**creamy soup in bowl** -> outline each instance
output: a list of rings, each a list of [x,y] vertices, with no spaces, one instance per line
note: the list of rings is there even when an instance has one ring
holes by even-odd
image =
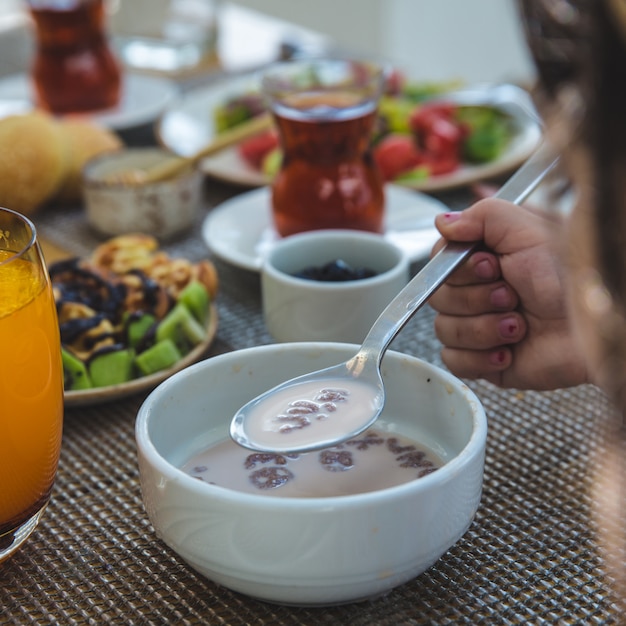
[[[286,497],[329,497],[350,495],[383,489],[421,478],[437,470],[443,463],[435,453],[417,442],[385,430],[372,428],[359,436],[340,445],[314,452],[294,454],[281,454],[250,451],[229,440],[215,444],[194,455],[181,468],[191,476],[210,484],[253,494]]]
[[[193,365],[163,382],[145,401],[139,411],[136,427],[141,484],[146,510],[158,537],[196,570],[218,583],[245,594],[272,602],[314,606],[359,601],[383,594],[425,571],[462,537],[471,523],[480,501],[487,425],[483,406],[466,385],[441,369],[413,357],[389,351],[382,362],[388,398],[380,419],[354,443],[338,449],[322,450],[297,459],[267,459],[228,441],[230,419],[242,404],[285,379],[343,361],[356,352],[356,345],[332,343],[296,343],[264,346],[221,355]],[[224,453],[217,476],[211,476],[213,460],[202,455],[211,450]],[[342,479],[326,483],[334,485],[346,480],[337,491],[320,491],[320,476]],[[290,475],[308,478],[307,485],[283,478]],[[395,470],[408,471],[407,480],[392,477]],[[246,486],[223,482],[223,472]],[[368,485],[379,472],[382,483]],[[280,487],[258,489],[275,481]],[[295,492],[279,491],[297,486]],[[397,467],[406,461],[408,468]]]

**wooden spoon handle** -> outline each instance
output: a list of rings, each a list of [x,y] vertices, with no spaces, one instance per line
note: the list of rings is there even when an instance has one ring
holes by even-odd
[[[207,156],[209,156],[243,140],[254,135],[270,129],[273,125],[272,117],[269,112],[264,112],[217,135],[213,142],[201,149],[189,159],[196,161]]]
[[[249,137],[271,128],[273,123],[269,112],[265,112],[217,135],[213,141],[194,154],[188,157],[173,158],[162,162],[146,170],[141,182],[154,182],[163,180],[174,176],[190,165],[197,163],[201,159],[216,153]]]

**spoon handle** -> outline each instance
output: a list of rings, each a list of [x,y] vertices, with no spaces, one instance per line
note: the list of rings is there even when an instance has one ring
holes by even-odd
[[[412,316],[445,281],[451,273],[471,255],[478,246],[478,242],[448,242],[422,269],[390,303],[375,322],[365,339],[359,354],[363,357],[371,358],[379,364],[389,344]],[[506,200],[516,204],[522,203],[556,165],[559,160],[544,143],[507,181],[499,190],[494,197]]]
[[[146,170],[142,170],[114,173],[109,178],[110,182],[122,182],[128,184],[146,184],[171,179],[185,169],[203,159],[240,142],[252,136],[273,128],[273,122],[269,113],[265,112],[218,134],[212,142],[208,144],[192,155],[188,156],[174,156],[158,163]]]

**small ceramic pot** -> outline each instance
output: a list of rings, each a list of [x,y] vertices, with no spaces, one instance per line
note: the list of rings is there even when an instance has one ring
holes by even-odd
[[[197,169],[190,168],[170,179],[146,184],[124,182],[123,178],[116,182],[115,176],[119,173],[131,170],[148,168],[168,157],[168,152],[157,148],[131,148],[105,154],[88,162],[83,171],[84,192],[88,222],[103,235],[112,236],[135,232],[150,234],[160,239],[167,239],[190,228],[194,222],[201,205],[203,176]]]
[[[265,323],[271,335],[279,342],[302,341],[319,341],[362,342],[372,325],[387,305],[408,282],[410,261],[403,251],[381,236],[355,230],[318,230],[283,238],[268,254],[262,266],[262,297]],[[305,268],[321,266],[340,259],[353,269],[367,268],[376,272],[374,277],[334,282],[300,278],[294,275]]]

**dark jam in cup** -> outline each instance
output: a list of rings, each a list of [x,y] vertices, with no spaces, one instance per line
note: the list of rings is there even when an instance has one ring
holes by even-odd
[[[282,165],[272,184],[272,213],[275,228],[281,236],[317,229],[351,229],[382,233],[384,220],[384,196],[383,181],[371,154],[371,140],[377,116],[378,93],[375,88],[362,85],[350,85],[344,89],[322,85],[303,90],[296,86],[293,91],[276,89],[277,94],[273,94],[266,81],[266,90],[278,129],[283,155]],[[280,86],[279,79],[274,76],[272,80]],[[376,75],[371,81],[380,79]]]
[[[342,282],[360,280],[376,276],[377,272],[370,268],[366,267],[353,267],[341,259],[337,259],[319,266],[308,266],[295,273],[293,277],[324,282]]]
[[[29,5],[36,29],[36,52],[31,71],[37,103],[40,107],[59,114],[89,112],[114,107],[119,103],[121,92],[121,74],[119,64],[110,50],[105,31],[105,17],[103,0],[78,0],[61,2],[57,0],[29,0]]]

